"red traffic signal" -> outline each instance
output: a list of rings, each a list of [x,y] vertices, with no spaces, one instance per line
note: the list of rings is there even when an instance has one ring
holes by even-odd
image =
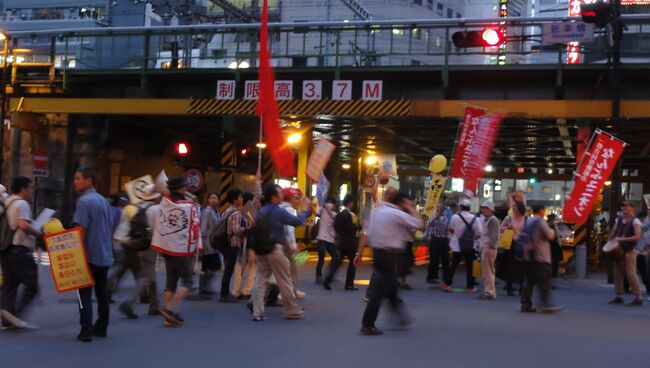
[[[598,1],[600,2],[586,3],[581,3],[580,8],[580,12],[583,22],[588,23],[592,23],[601,28],[606,27],[611,20],[612,16],[612,5],[610,2]]]
[[[245,147],[240,150],[240,155],[243,157],[245,157],[253,150],[249,147]]]
[[[189,144],[188,144],[184,142],[180,142],[175,145],[175,154],[181,157],[187,156],[189,153],[190,147],[189,149]]]
[[[482,30],[472,31],[455,32],[452,36],[452,42],[457,48],[486,47],[494,47],[502,45],[505,41],[505,35],[501,30],[494,28],[487,28]]]

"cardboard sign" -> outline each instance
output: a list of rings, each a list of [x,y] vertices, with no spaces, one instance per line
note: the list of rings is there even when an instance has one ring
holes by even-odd
[[[149,174],[131,181],[125,184],[125,189],[129,198],[131,204],[136,205],[144,201],[145,196],[144,191],[145,186],[149,185],[154,183],[152,178]]]
[[[47,235],[44,238],[51,265],[51,273],[58,293],[60,293],[87,287],[94,285],[94,280],[88,266],[86,254],[83,239],[83,230],[80,228],[74,228],[63,232]]]
[[[328,140],[324,138],[320,138],[315,144],[314,149],[310,157],[307,165],[306,172],[309,177],[314,183],[318,183],[323,172],[333,153],[336,148],[336,146]]]

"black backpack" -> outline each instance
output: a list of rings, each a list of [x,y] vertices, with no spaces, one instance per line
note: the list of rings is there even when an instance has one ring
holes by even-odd
[[[222,216],[219,220],[212,233],[210,237],[211,244],[214,249],[220,251],[223,255],[223,253],[229,246],[229,240],[227,228],[228,222],[229,217],[233,215],[237,210],[233,210],[228,213],[228,209],[223,213],[227,216]]]
[[[458,215],[465,224],[466,228],[465,229],[459,238],[459,243],[461,252],[472,252],[474,249],[474,245],[476,237],[473,228],[473,223],[477,220],[475,215],[473,219],[469,224],[462,215],[458,214]]]
[[[135,216],[130,220],[129,240],[124,245],[131,249],[138,251],[143,251],[149,249],[151,242],[152,234],[147,220],[146,213],[147,209],[152,205],[150,204],[143,206],[138,206],[138,210]]]
[[[275,248],[275,243],[271,238],[271,214],[279,207],[275,207],[270,210],[266,216],[259,213],[253,226],[250,233],[254,240],[251,248],[255,253],[257,255],[266,255],[271,253]]]
[[[13,242],[13,239],[17,229],[11,229],[8,220],[8,212],[12,204],[21,200],[21,199],[15,197],[12,201],[8,202],[5,207],[3,204],[4,210],[0,216],[0,254],[5,252],[9,249]]]

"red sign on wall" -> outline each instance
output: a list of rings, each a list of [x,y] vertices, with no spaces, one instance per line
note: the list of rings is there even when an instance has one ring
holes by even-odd
[[[34,151],[33,156],[33,165],[35,169],[45,169],[48,167],[49,163],[49,157],[48,153],[45,149],[41,148],[39,148]]]
[[[611,174],[625,146],[625,143],[610,135],[602,131],[597,130],[590,146],[581,159],[576,175],[575,185],[570,195],[563,208],[562,216],[564,221],[575,223],[579,225],[585,223],[591,211],[595,200],[599,195],[603,187],[605,182]]]

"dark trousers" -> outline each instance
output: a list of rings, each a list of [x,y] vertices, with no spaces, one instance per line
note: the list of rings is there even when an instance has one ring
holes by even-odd
[[[340,267],[344,258],[347,258],[349,263],[347,269],[345,285],[346,288],[352,288],[354,285],[354,281],[356,272],[356,268],[354,266],[353,261],[355,257],[356,250],[352,249],[340,249],[341,256],[333,259],[330,265],[329,271],[324,281],[326,284],[330,284],[335,276],[336,273]]]
[[[140,270],[140,262],[137,251],[123,246],[123,250],[115,253],[115,258],[116,260],[114,265],[110,271],[110,275],[108,283],[109,297],[116,293],[120,282],[128,270],[132,273],[134,280],[136,280]]]
[[[399,303],[398,292],[399,283],[397,277],[397,268],[402,259],[402,254],[378,250],[374,250],[373,259],[373,271],[367,293],[369,301],[366,306],[363,316],[362,323],[363,327],[370,327],[374,325],[378,315],[381,304],[384,298],[388,298],[392,310],[401,315],[405,314],[402,304]]]
[[[316,278],[322,277],[322,271],[324,263],[326,251],[331,256],[332,262],[336,261],[339,257],[335,245],[325,241],[319,240],[317,241],[318,261],[316,267]]]
[[[533,261],[524,263],[524,286],[522,290],[521,299],[522,307],[533,307],[533,302],[532,300],[534,287],[537,286],[539,290],[541,303],[542,307],[551,307],[551,285],[552,267],[550,264],[542,262]]]
[[[101,332],[107,329],[109,322],[109,305],[108,276],[109,267],[103,267],[89,264],[90,271],[96,284],[90,287],[79,289],[79,295],[81,300],[81,304],[79,309],[80,317],[80,323],[82,332],[87,334],[92,333],[93,329]],[[98,319],[93,327],[93,317],[92,294],[94,288],[95,295],[97,302],[97,309]]]
[[[0,298],[1,304],[1,308],[20,318],[26,309],[30,304],[38,292],[38,275],[37,266],[34,261],[33,254],[30,250],[22,246],[11,246],[1,258],[3,281]],[[20,299],[17,300],[19,286],[23,285],[23,291]],[[2,320],[3,325],[6,325],[6,321]]]
[[[637,254],[637,271],[640,277],[641,281],[646,287],[646,291],[650,296],[650,271],[648,268],[648,257],[640,254]],[[629,293],[630,287],[629,282],[626,276],[624,282],[624,290]]]
[[[466,286],[469,290],[475,286],[475,281],[472,272],[472,268],[475,255],[474,251],[470,252],[453,252],[452,258],[451,265],[445,277],[445,284],[452,285],[453,281],[453,278],[460,261],[464,258],[466,270]]]
[[[427,274],[427,280],[438,280],[440,264],[442,271],[442,278],[444,278],[448,271],[449,267],[449,238],[440,238],[432,237],[429,243],[429,262]]]
[[[228,297],[230,293],[230,285],[232,277],[233,276],[237,260],[239,249],[238,247],[227,247],[223,253],[225,267],[221,282],[220,297]]]

